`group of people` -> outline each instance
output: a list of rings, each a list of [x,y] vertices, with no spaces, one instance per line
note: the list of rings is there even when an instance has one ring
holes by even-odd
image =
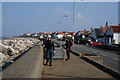
[[[43,54],[44,58],[45,60],[46,58],[46,61],[45,65],[48,65],[49,62],[49,66],[52,66],[53,55],[55,54],[55,49],[53,41],[52,42],[50,37],[48,38],[44,38],[43,40],[43,44],[41,45],[45,47],[43,47],[44,49],[44,56]]]
[[[48,65],[49,62],[49,66],[52,66],[53,56],[54,54],[55,56],[55,47],[53,41],[52,42],[50,36],[49,38],[45,38],[44,37],[42,46],[45,46],[43,47],[44,53],[43,57],[44,55],[44,60],[47,60],[45,61],[47,62],[44,61],[44,65]],[[67,57],[66,61],[70,60],[70,50],[73,45],[73,44],[72,40],[68,39],[64,40],[66,41],[66,44],[62,45],[67,47],[66,48]]]

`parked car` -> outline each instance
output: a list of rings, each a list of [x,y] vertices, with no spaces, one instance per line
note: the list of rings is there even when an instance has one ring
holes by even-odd
[[[92,46],[101,45],[101,42],[91,42],[90,45]]]
[[[88,43],[89,45],[92,41],[91,38],[88,38]]]

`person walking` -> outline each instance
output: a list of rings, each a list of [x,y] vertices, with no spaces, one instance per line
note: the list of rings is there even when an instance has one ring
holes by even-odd
[[[45,36],[43,39],[43,45],[42,43],[43,49],[43,64],[45,64],[45,61],[47,57],[47,38]]]
[[[67,57],[66,61],[70,60],[70,51],[71,43],[69,39],[68,40],[67,38],[66,42],[65,46],[66,44],[66,49]]]
[[[47,41],[47,51],[46,64],[45,64],[46,66],[49,62],[49,66],[52,66],[53,55],[55,54],[55,49],[53,41],[52,42],[50,36]]]

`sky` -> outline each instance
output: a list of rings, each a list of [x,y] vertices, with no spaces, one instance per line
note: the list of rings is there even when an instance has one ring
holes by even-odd
[[[77,2],[75,4],[75,12],[74,18],[75,22],[75,26],[73,28],[73,3],[71,2],[3,2],[2,5],[2,35],[5,36],[13,36],[20,35],[24,33],[31,32],[29,33],[47,32],[62,31],[74,31],[76,32],[80,30],[84,30],[85,29],[90,30],[91,27],[95,28],[99,28],[101,26],[105,26],[106,20],[109,24],[110,25],[118,25],[118,2],[83,2],[85,3]],[[66,16],[68,17],[65,17]]]

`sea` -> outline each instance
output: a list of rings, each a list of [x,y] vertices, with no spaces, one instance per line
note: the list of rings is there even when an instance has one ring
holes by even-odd
[[[0,40],[2,40],[2,37],[0,35]]]
[[[3,38],[7,38],[5,37],[1,37],[0,35],[0,40],[2,40]]]

